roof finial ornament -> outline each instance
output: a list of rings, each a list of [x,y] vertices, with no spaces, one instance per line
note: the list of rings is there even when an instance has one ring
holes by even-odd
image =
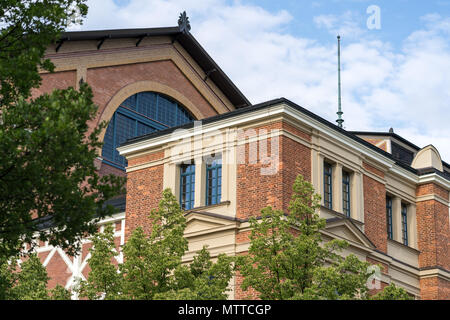
[[[340,64],[340,35],[337,36],[338,44],[338,113],[337,111],[338,119],[335,121],[337,122],[339,127],[343,129],[343,125],[344,119],[342,119],[342,113],[343,115],[341,104],[341,79],[340,75],[341,71]]]
[[[178,24],[181,32],[185,33],[189,32],[191,28],[190,24],[189,19],[187,16],[186,11],[183,11],[180,15],[178,20]]]

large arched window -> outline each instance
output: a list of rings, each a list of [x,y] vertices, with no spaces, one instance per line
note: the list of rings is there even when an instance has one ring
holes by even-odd
[[[116,148],[128,139],[172,127],[184,124],[193,121],[193,117],[179,104],[175,101],[161,94],[152,92],[142,92],[131,96],[124,101],[116,111],[110,121],[105,134],[102,155],[104,161],[110,164],[123,169],[127,164],[126,158],[120,156]]]

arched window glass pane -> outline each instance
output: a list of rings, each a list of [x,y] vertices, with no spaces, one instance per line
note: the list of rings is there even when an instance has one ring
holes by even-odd
[[[127,165],[126,159],[120,155],[116,149],[119,145],[132,138],[168,128],[185,124],[194,120],[186,109],[175,101],[163,95],[153,92],[142,92],[131,96],[122,103],[113,115],[105,133],[102,155],[104,161],[122,169]]]

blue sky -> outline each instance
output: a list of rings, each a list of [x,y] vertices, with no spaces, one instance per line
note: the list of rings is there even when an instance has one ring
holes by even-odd
[[[420,18],[425,15],[431,13],[439,13],[446,16],[450,16],[450,1],[446,0],[392,0],[388,1],[372,0],[333,0],[299,1],[292,0],[282,1],[258,0],[251,0],[244,3],[251,3],[265,8],[270,11],[288,10],[294,17],[288,28],[289,33],[315,38],[319,41],[335,41],[325,30],[316,28],[313,19],[315,16],[332,14],[339,15],[349,11],[355,12],[355,17],[359,25],[363,28],[366,26],[366,21],[369,16],[366,12],[368,6],[373,5],[379,6],[381,10],[381,30],[373,30],[371,36],[376,37],[384,41],[389,41],[395,46],[402,42],[408,35],[423,24]]]
[[[180,12],[186,10],[192,26],[191,32],[253,104],[280,97],[286,97],[330,121],[335,121],[337,108],[337,57],[336,34],[342,34],[342,97],[344,116],[344,127],[349,130],[371,131],[388,131],[391,126],[399,134],[421,147],[432,144],[439,150],[444,160],[450,162],[450,33],[450,0],[393,0],[389,1],[365,0],[317,0],[313,1],[227,0],[88,0],[89,14],[83,26],[74,26],[71,30],[88,30],[101,29],[175,26]],[[380,10],[380,29],[369,29],[366,22],[371,16],[366,10],[375,4]]]

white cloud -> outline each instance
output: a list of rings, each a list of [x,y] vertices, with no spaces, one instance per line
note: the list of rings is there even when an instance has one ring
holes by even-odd
[[[131,0],[125,5],[120,7],[111,0],[93,0],[88,2],[90,9],[88,18],[82,29],[95,29],[176,26],[179,12],[186,10],[192,26],[192,33],[213,58],[252,102],[256,103],[283,96],[333,122],[336,118],[337,100],[337,44],[323,44],[312,39],[291,35],[286,31],[289,23],[293,18],[287,11],[269,12],[255,5],[246,5],[238,1],[232,3],[222,0],[189,1]],[[365,26],[365,21],[357,22],[359,17],[351,12],[346,12],[340,16],[319,16],[314,19],[316,26],[325,29],[334,34],[338,32],[346,35],[342,48],[344,125],[350,130],[378,130],[387,131],[392,125],[396,132],[421,147],[431,144],[438,148],[445,161],[450,162],[450,129],[449,123],[450,85],[450,20],[435,14],[422,17],[424,27],[412,33],[401,45],[401,51],[396,51],[387,43],[365,36],[368,32],[359,26]]]
[[[334,15],[332,14],[315,16],[313,20],[315,24],[318,28],[323,28],[327,30],[330,34],[335,35],[340,35],[348,39],[352,39],[352,40],[360,38],[362,36],[367,34],[367,29],[361,28],[362,22],[362,17],[356,13],[352,11],[347,11],[340,15]]]

